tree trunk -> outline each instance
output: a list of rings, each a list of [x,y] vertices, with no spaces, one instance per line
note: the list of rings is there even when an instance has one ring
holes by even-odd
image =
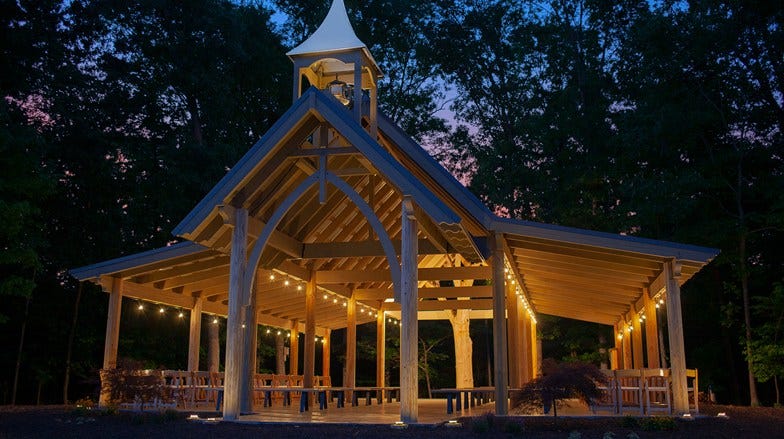
[[[211,372],[218,372],[220,368],[220,349],[219,330],[220,332],[219,324],[211,322],[208,326],[208,370]]]
[[[776,397],[776,401],[775,406],[780,406],[781,405],[780,392],[778,380],[778,379],[777,375],[773,377],[775,390]]]
[[[80,282],[78,286],[73,315],[71,328],[68,341],[67,350],[65,374],[63,388],[63,404],[67,405],[69,402],[68,393],[69,395],[69,386],[71,366],[73,343],[77,326],[78,314],[80,302],[83,286],[83,282]]]
[[[21,329],[16,361],[12,393],[11,404],[12,406],[16,404],[16,398],[17,394],[19,373],[20,369],[26,329],[27,320],[29,312],[29,306],[32,299],[32,294],[26,298],[25,307]]]
[[[753,407],[759,406],[759,401],[757,393],[756,382],[755,376],[753,370],[752,353],[752,349],[751,345],[752,341],[750,307],[747,266],[746,261],[746,248],[747,234],[741,231],[739,238],[739,271],[741,283],[744,312],[745,332],[746,354],[748,370],[750,405]]]
[[[455,354],[456,388],[470,388],[474,387],[472,357],[472,341],[470,337],[470,310],[464,309],[459,310],[452,310],[446,311],[453,330]]]

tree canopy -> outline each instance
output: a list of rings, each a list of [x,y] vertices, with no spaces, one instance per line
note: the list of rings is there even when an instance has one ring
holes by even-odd
[[[772,403],[781,373],[780,283],[784,282],[784,132],[784,8],[779,2],[550,0],[519,2],[507,0],[346,1],[353,25],[386,74],[379,91],[380,109],[426,146],[493,210],[511,217],[721,248],[720,257],[683,287],[687,364],[700,369],[701,383],[711,384],[723,401]],[[170,243],[172,228],[290,105],[290,64],[284,53],[316,28],[329,6],[329,1],[142,0],[137,2],[80,0],[0,1],[0,93],[0,278],[2,346],[20,355],[1,359],[0,393],[3,403],[12,399],[15,363],[21,364],[19,400],[32,401],[35,387],[43,383],[43,401],[59,402],[66,357],[64,338],[73,333],[73,397],[89,392],[101,359],[107,297],[92,287],[80,296],[66,269]],[[600,350],[607,330],[543,319],[546,356],[602,361]],[[160,352],[137,339],[144,331],[128,331],[122,346],[134,355],[166,356],[156,361],[178,361],[176,351]],[[473,325],[476,375],[483,377],[489,333],[483,325]],[[430,342],[429,369],[444,369],[451,359],[451,344]],[[176,322],[158,322],[157,330],[176,338],[184,334]],[[74,320],[73,309],[87,309]]]

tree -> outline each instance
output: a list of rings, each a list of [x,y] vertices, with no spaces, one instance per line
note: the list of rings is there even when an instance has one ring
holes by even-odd
[[[595,366],[582,363],[557,363],[551,359],[546,359],[543,365],[543,375],[527,383],[518,391],[512,392],[511,397],[511,403],[513,408],[520,408],[527,412],[537,412],[541,407],[547,413],[552,405],[554,419],[557,418],[557,409],[565,399],[577,398],[588,405],[603,395],[603,390],[599,389],[599,385],[605,385],[608,381],[608,377]]]

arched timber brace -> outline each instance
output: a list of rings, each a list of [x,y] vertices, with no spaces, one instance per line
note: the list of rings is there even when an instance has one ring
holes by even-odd
[[[322,178],[334,185],[350,199],[365,217],[372,227],[378,237],[388,261],[395,291],[399,291],[400,279],[400,269],[393,245],[385,229],[372,209],[362,197],[351,186],[334,174],[328,171],[313,173],[292,191],[275,211],[263,229],[253,248],[247,264],[251,269],[246,272],[243,285],[249,288],[255,277],[257,267],[263,251],[273,232],[286,213],[305,192]]]

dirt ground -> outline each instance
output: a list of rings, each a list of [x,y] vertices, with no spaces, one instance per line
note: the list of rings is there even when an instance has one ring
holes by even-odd
[[[555,424],[552,418],[536,417],[493,417],[488,415],[461,420],[462,427],[434,426],[410,426],[403,430],[394,429],[387,425],[281,424],[204,423],[186,420],[181,413],[146,414],[85,412],[62,406],[28,407],[0,407],[0,439],[33,438],[196,438],[200,439],[257,437],[280,438],[425,438],[429,439],[474,437],[527,438],[602,438],[610,431],[613,438],[784,438],[784,408],[761,408],[709,405],[701,407],[703,414],[690,421],[678,419],[674,422],[653,422],[640,418],[605,417],[559,418]],[[727,418],[715,417],[718,412],[726,412]],[[651,431],[657,428],[666,428],[662,431]]]

